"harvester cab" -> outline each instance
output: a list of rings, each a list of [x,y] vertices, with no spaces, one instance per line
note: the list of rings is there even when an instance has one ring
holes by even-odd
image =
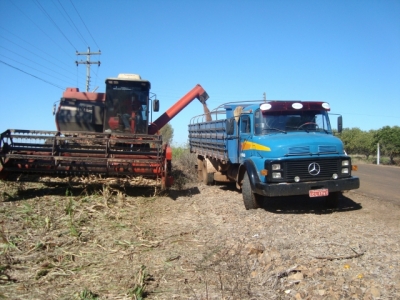
[[[142,80],[139,75],[133,74],[121,74],[116,78],[106,78],[106,85],[104,123],[104,132],[123,132],[139,134],[148,134],[148,117],[149,113],[148,108],[150,82],[146,80]]]
[[[56,115],[56,124],[58,131],[69,131],[108,133],[148,134],[149,99],[150,81],[141,79],[140,75],[134,74],[119,74],[118,77],[106,79],[106,93],[80,92],[78,88],[67,88],[64,92],[59,105]]]

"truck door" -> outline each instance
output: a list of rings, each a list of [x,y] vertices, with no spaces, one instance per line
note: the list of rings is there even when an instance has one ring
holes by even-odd
[[[251,156],[252,156],[252,142],[251,144],[252,136],[252,128],[251,119],[249,115],[242,115],[240,119],[239,130],[239,141],[240,145],[239,146],[239,162],[241,163],[247,158]]]

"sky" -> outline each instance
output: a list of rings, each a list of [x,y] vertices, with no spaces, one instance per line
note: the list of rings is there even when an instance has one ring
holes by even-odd
[[[151,82],[151,90],[160,101],[160,113],[153,113],[153,121],[169,108],[197,84],[201,85],[211,97],[206,101],[210,110],[226,102],[262,99],[265,92],[267,100],[312,100],[330,102],[331,113],[342,114],[345,128],[357,127],[364,131],[380,129],[384,126],[400,126],[400,0],[365,1],[263,0],[112,0],[0,0],[0,132],[10,129],[56,130],[52,109],[66,87],[78,87],[82,91],[86,91],[86,65],[74,63],[87,59],[76,52],[102,52],[89,58],[93,62],[101,61],[101,65],[91,64],[90,90],[104,91],[106,77],[115,77],[121,73],[134,73]],[[188,125],[193,117],[203,113],[203,107],[196,99],[170,122],[174,131],[173,146],[185,146],[188,139]]]

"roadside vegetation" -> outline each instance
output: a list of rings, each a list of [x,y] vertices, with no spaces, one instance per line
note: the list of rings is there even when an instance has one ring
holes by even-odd
[[[354,158],[369,163],[377,163],[377,158],[378,144],[381,157],[380,158],[380,164],[393,165],[400,165],[400,126],[386,126],[377,130],[363,131],[358,128],[346,128],[337,136],[343,141],[346,152]]]

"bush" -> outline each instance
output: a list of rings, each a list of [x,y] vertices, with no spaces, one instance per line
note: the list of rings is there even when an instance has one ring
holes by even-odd
[[[186,183],[192,183],[197,181],[197,175],[196,168],[197,158],[195,154],[190,152],[188,145],[183,147],[172,147],[172,154],[173,155],[172,162],[172,174],[174,178],[174,185],[179,189],[183,188]]]

